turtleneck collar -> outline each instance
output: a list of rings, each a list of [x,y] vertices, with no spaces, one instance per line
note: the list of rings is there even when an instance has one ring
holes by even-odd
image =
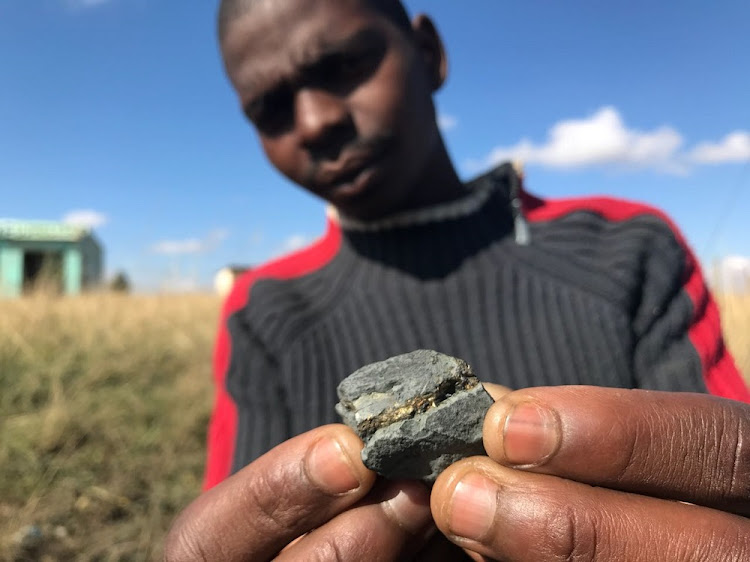
[[[330,217],[331,221],[339,224],[342,236],[342,251],[345,256],[351,252],[371,263],[398,269],[423,279],[444,277],[459,267],[461,263],[497,242],[507,240],[515,230],[517,244],[519,231],[515,201],[520,197],[520,180],[511,165],[504,165],[479,177],[467,184],[467,195],[455,201],[393,216],[372,222],[361,222],[335,216]]]
[[[467,217],[477,212],[490,198],[493,193],[499,190],[511,207],[520,196],[521,173],[517,165],[506,163],[471,181],[466,185],[467,193],[461,198],[448,202],[409,211],[401,212],[371,221],[366,221],[346,216],[330,205],[327,210],[328,216],[340,226],[344,232],[379,232],[443,222]]]
[[[338,215],[338,221],[344,231],[375,232],[407,227],[416,226],[464,217],[475,213],[489,198],[493,189],[492,184],[486,183],[475,188],[467,190],[467,194],[456,200],[436,205],[399,213],[381,219],[370,221],[363,221],[343,215]]]

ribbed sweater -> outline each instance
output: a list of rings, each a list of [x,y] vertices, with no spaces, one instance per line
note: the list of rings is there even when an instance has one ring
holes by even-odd
[[[320,425],[339,421],[334,410],[337,383],[363,365],[420,348],[432,349],[467,360],[479,378],[515,389],[532,386],[581,384],[612,387],[704,392],[750,402],[750,395],[723,343],[717,308],[705,286],[697,262],[673,224],[657,209],[608,197],[547,201],[523,193],[511,166],[505,165],[471,183],[472,200],[480,205],[455,204],[413,220],[395,221],[370,228],[330,219],[325,235],[310,247],[252,271],[238,281],[225,304],[215,353],[216,402],[210,428],[206,487],[210,487],[286,439]]]

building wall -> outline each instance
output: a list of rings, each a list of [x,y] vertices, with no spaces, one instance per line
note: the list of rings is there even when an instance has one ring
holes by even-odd
[[[102,252],[101,246],[90,230],[70,225],[40,221],[15,221],[0,219],[0,297],[17,297],[37,280],[48,281],[43,276],[52,275],[49,279],[65,294],[76,294],[86,288],[96,287],[101,283],[103,267]]]
[[[82,288],[82,278],[83,264],[82,253],[78,244],[69,244],[63,251],[63,290],[66,295],[74,295],[80,293]]]
[[[23,280],[23,252],[21,248],[10,245],[6,242],[0,242],[0,297],[15,297],[20,296],[22,290]]]
[[[23,293],[24,277],[24,256],[30,252],[56,254],[61,257],[62,269],[62,289],[65,295],[74,295],[80,293],[82,289],[96,286],[101,280],[101,252],[95,241],[88,239],[85,243],[77,242],[40,242],[32,241],[22,242],[0,241],[0,297],[18,297]]]
[[[103,254],[100,244],[90,235],[82,239],[79,243],[82,259],[82,277],[81,282],[83,288],[95,288],[101,284],[103,275]]]

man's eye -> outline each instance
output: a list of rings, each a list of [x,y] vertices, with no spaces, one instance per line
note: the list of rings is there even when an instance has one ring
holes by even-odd
[[[343,57],[340,61],[338,67],[342,76],[355,76],[365,68],[367,60],[367,57],[357,56],[359,57],[352,56],[350,57]]]
[[[356,55],[346,56],[342,58],[339,65],[342,76],[347,78],[365,80],[377,69],[381,59],[380,53],[371,51],[367,51]]]
[[[268,94],[249,103],[246,109],[246,115],[253,123],[262,134],[271,136],[280,134],[291,127],[293,111],[292,94],[286,88],[271,94]]]
[[[355,53],[331,57],[322,62],[310,73],[309,81],[317,86],[336,91],[348,91],[363,82],[374,72],[378,65],[380,59],[375,53],[367,53]]]

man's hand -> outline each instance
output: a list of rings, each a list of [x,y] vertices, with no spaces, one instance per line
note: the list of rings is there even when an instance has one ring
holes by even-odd
[[[439,477],[433,489],[431,502],[436,524],[453,542],[469,550],[504,561],[699,561],[750,561],[750,435],[750,405],[702,395],[578,387],[523,389],[506,395],[491,408],[484,423],[484,443],[490,458],[476,457],[454,464]]]
[[[429,507],[429,493],[426,487],[417,482],[376,482],[375,474],[365,468],[360,459],[362,443],[352,431],[344,426],[332,425],[316,429],[285,442],[198,498],[179,516],[167,538],[165,552],[166,561],[208,560],[213,561],[268,560],[277,556],[282,560],[389,560],[407,558],[423,547],[434,528]]]

